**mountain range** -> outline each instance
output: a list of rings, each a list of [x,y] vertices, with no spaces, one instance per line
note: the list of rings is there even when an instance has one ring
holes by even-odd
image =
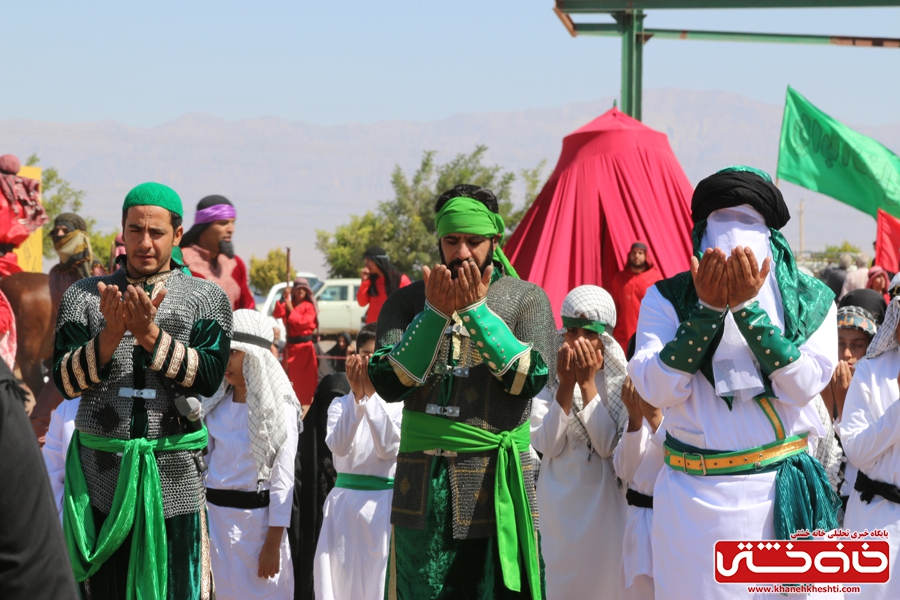
[[[67,124],[20,119],[0,120],[0,154],[14,153],[24,160],[34,152],[43,166],[53,166],[77,189],[86,190],[84,213],[96,218],[101,229],[116,227],[122,200],[129,189],[142,181],[159,181],[174,187],[184,199],[187,225],[193,222],[193,208],[201,197],[215,193],[226,195],[238,208],[236,247],[242,256],[263,256],[271,247],[290,246],[295,267],[325,274],[322,257],[315,249],[315,229],[332,229],[353,214],[361,214],[391,196],[390,175],[396,165],[411,175],[426,150],[436,150],[439,162],[483,144],[489,147],[488,161],[513,171],[533,167],[546,158],[545,177],[549,176],[559,154],[563,137],[612,107],[612,97],[553,108],[462,114],[431,122],[393,121],[324,126],[269,117],[231,121],[196,112],[151,128],[137,128],[110,120]],[[747,164],[775,173],[782,108],[728,92],[663,89],[644,92],[644,123],[667,134],[671,145],[692,184],[726,165]],[[817,250],[845,239],[870,251],[876,228],[872,218],[841,203],[790,184],[780,184],[795,218],[801,197],[804,201],[804,249]],[[877,127],[856,127],[849,118],[846,123],[895,151],[900,150],[900,122]],[[783,231],[796,250],[800,243],[799,219],[794,218]]]

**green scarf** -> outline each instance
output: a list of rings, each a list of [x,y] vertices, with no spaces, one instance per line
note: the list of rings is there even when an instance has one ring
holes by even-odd
[[[455,197],[446,202],[435,217],[435,225],[438,236],[442,237],[452,233],[479,235],[491,238],[499,234],[501,238],[494,250],[492,259],[501,264],[505,273],[510,276],[519,278],[515,270],[503,252],[501,246],[505,233],[505,224],[503,218],[486,207],[483,203],[471,198],[461,197]]]
[[[83,582],[97,572],[102,565],[121,546],[130,531],[133,535],[127,577],[126,600],[162,600],[167,597],[168,555],[161,486],[155,452],[203,449],[207,444],[208,438],[205,426],[200,431],[153,440],[139,438],[127,440],[108,438],[75,430],[67,452],[64,491],[64,511],[63,528],[76,581]],[[104,452],[122,453],[120,470],[110,512],[98,533],[94,522],[87,483],[83,472],[79,449],[80,445]]]
[[[392,490],[394,485],[394,479],[380,476],[350,473],[338,473],[335,485],[338,488],[362,491],[375,491]]]
[[[823,282],[799,271],[788,242],[778,230],[770,229],[770,241],[776,282],[781,295],[784,315],[784,336],[798,348],[822,325],[834,301],[834,294]],[[661,281],[656,284],[661,295],[673,305],[680,321],[685,321],[699,301],[690,270]],[[699,369],[715,388],[712,364],[715,349],[721,341],[721,328]],[[695,224],[692,232],[694,256],[701,258],[701,241],[708,225],[705,219]],[[763,383],[767,388],[761,396],[774,397],[769,380],[764,378]],[[730,410],[733,398],[723,398]]]
[[[580,328],[595,332],[602,335],[606,330],[607,324],[599,321],[593,321],[589,319],[562,316],[562,322],[564,327],[574,329]]]
[[[527,451],[530,443],[530,425],[527,421],[513,430],[495,433],[436,416],[404,410],[401,429],[400,452],[419,452],[438,448],[459,453],[489,452],[499,451],[495,474],[495,514],[497,526],[497,542],[504,585],[512,591],[521,591],[521,577],[520,562],[524,562],[525,571],[533,600],[541,600],[541,583],[535,532],[518,453]]]

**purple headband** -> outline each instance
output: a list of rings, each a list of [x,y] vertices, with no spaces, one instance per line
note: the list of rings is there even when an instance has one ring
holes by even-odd
[[[210,223],[220,220],[226,220],[236,218],[236,211],[233,206],[226,204],[217,204],[198,211],[195,216],[195,225]]]

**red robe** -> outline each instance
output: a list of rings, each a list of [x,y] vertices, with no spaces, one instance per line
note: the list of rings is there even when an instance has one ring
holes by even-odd
[[[626,350],[629,339],[636,331],[641,303],[646,293],[647,289],[663,278],[661,274],[653,264],[649,269],[639,274],[634,273],[628,266],[613,277],[611,293],[616,307],[617,324],[612,336],[617,340],[623,350]]]
[[[357,294],[357,299],[359,306],[369,306],[368,310],[366,314],[366,324],[376,323],[382,307],[387,298],[385,290],[385,278],[381,275],[376,282],[376,288],[379,294],[375,296],[368,295],[371,287],[371,280],[367,279],[363,280]],[[401,277],[399,287],[404,287],[411,284],[410,280],[404,273]]]
[[[311,337],[317,327],[317,317],[314,305],[308,301],[303,301],[291,311],[288,316],[284,302],[276,302],[272,317],[282,319],[286,327],[288,342],[285,347],[284,355],[285,369],[300,403],[304,406],[308,406],[312,403],[314,394],[318,383],[318,370],[315,346],[313,340],[291,343],[291,338]]]
[[[255,301],[248,285],[248,273],[244,262],[237,256],[231,259],[220,253],[217,257],[215,266],[209,262],[209,252],[195,244],[181,249],[186,265],[194,276],[212,281],[224,290],[230,301],[233,310],[255,308]]]

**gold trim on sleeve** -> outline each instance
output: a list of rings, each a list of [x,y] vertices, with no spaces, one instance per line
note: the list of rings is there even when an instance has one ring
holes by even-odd
[[[72,353],[70,352],[65,354],[60,364],[60,368],[61,378],[65,393],[71,398],[76,398],[77,393],[71,384],[68,370],[69,366],[68,364]]]
[[[518,359],[518,363],[516,369],[516,374],[510,390],[510,395],[520,395],[527,380],[531,365],[531,353],[530,350]]]
[[[92,383],[100,383],[101,381],[98,370],[96,354],[96,338],[92,338],[85,347],[85,353],[88,366],[88,374]]]
[[[81,365],[80,360],[83,346],[75,350],[72,355],[72,369],[78,385],[81,390],[87,389],[88,385],[85,372]]]
[[[178,373],[182,365],[186,352],[185,345],[178,341],[174,341],[174,346],[171,359],[169,365],[169,367],[165,373],[165,377],[170,378],[174,378]]]
[[[188,388],[192,386],[195,380],[198,371],[199,363],[199,356],[196,350],[188,347],[186,350],[187,354],[187,363],[185,377],[181,385]]]
[[[157,348],[149,368],[156,371],[161,370],[163,366],[170,347],[172,342],[172,338],[170,334],[160,329],[160,334],[161,338],[158,342]]]

